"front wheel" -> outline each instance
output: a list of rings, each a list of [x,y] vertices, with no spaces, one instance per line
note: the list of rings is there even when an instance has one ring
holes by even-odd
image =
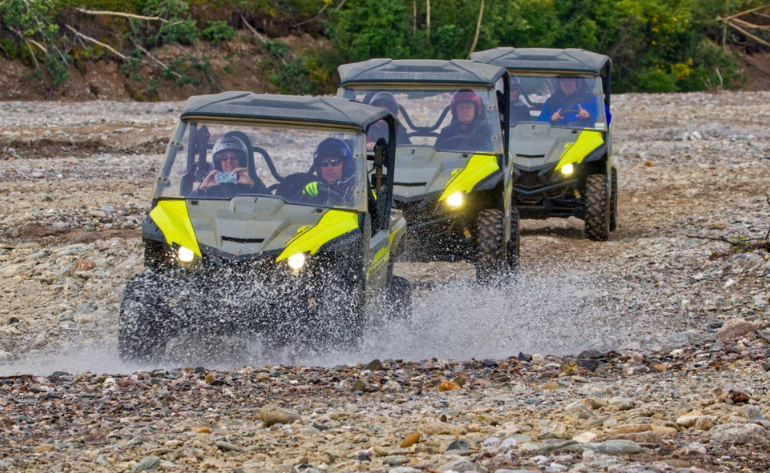
[[[585,235],[590,239],[596,241],[606,241],[609,239],[610,227],[610,200],[608,194],[608,181],[606,176],[601,174],[591,174],[586,178],[585,209]]]
[[[495,277],[499,277],[503,274],[504,268],[505,247],[504,246],[504,216],[502,211],[495,209],[484,209],[479,212],[477,223],[477,234],[478,250],[476,266],[476,274],[477,282],[484,284],[489,284]]]
[[[518,272],[520,265],[520,230],[519,225],[520,221],[520,217],[518,209],[514,208],[511,211],[511,232],[508,244],[506,256],[509,271],[514,275]]]
[[[118,346],[120,358],[127,362],[139,362],[143,363],[158,361],[164,356],[167,341],[171,338],[167,324],[167,313],[164,309],[161,299],[158,295],[159,289],[158,282],[150,272],[134,276],[128,283],[124,292],[124,297],[120,307],[119,320]]]
[[[347,285],[344,280],[332,280],[325,284],[318,306],[318,317],[314,329],[318,345],[324,348],[334,350],[350,350],[359,347],[363,339],[365,299],[362,288],[357,284]]]
[[[616,167],[612,165],[611,170],[611,185],[610,208],[610,231],[615,231],[617,226],[617,214],[618,192],[618,173]]]
[[[405,278],[397,276],[392,276],[392,280],[390,288],[391,300],[393,317],[398,320],[408,320],[411,318],[412,304],[412,291],[410,282]]]

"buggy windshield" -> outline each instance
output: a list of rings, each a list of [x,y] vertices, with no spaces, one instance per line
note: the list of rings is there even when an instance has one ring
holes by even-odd
[[[606,115],[602,85],[600,77],[559,74],[551,76],[519,75],[512,75],[510,103],[511,109],[511,127],[523,122],[545,122],[554,127],[605,130],[608,122]]]
[[[161,171],[155,196],[203,199],[228,199],[239,195],[277,197],[290,204],[329,207],[341,207],[366,210],[366,177],[365,134],[349,131],[273,126],[180,122],[169,145],[165,164]]]
[[[339,96],[386,109],[390,111],[400,119],[400,127],[397,134],[397,146],[429,146],[441,151],[502,153],[501,127],[495,91],[490,89],[411,89],[407,88],[369,89],[351,89],[341,88]],[[369,148],[378,140],[377,128],[372,126],[367,140]]]

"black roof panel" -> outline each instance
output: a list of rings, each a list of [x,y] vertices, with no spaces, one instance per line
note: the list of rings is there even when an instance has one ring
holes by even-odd
[[[484,64],[468,60],[409,60],[372,59],[361,62],[341,65],[338,69],[342,85],[361,82],[384,83],[403,83],[476,84],[489,87],[494,87],[495,82],[507,72],[500,67]]]
[[[504,67],[510,71],[522,71],[526,70],[541,71],[563,71],[600,73],[607,63],[611,66],[611,59],[607,56],[580,49],[519,48],[504,47],[477,52],[471,54],[471,59],[476,62]]]
[[[351,126],[364,130],[371,124],[391,114],[386,110],[339,98],[259,94],[232,91],[213,95],[194,96],[189,98],[181,115],[182,119],[193,116],[237,118],[315,123],[331,125]]]

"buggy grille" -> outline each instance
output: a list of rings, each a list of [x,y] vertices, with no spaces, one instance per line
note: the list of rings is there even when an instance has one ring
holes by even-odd
[[[227,241],[229,241],[237,243],[260,243],[264,242],[264,238],[255,238],[251,239],[247,238],[238,238],[225,236],[221,236],[222,240]]]
[[[554,173],[554,170],[548,170],[545,174],[539,175],[539,171],[522,171],[516,182],[516,186],[523,188],[534,189],[547,184],[551,179]]]

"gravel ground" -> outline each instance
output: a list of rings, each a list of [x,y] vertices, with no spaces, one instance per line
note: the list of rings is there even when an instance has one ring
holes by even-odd
[[[608,243],[587,242],[578,219],[524,222],[521,280],[499,289],[474,288],[472,267],[460,264],[399,265],[397,269],[418,287],[411,326],[387,325],[368,335],[361,352],[332,354],[321,359],[304,353],[267,353],[257,344],[215,360],[204,343],[186,366],[126,366],[116,357],[117,313],[125,281],[142,268],[139,226],[147,208],[162,149],[182,104],[78,103],[0,103],[0,357],[0,471],[176,470],[279,471],[545,471],[555,472],[766,471],[770,466],[768,371],[770,367],[770,255],[763,251],[711,258],[728,245],[698,237],[764,237],[770,227],[770,92],[720,94],[622,95],[612,98],[615,161],[620,173],[619,227]]]

